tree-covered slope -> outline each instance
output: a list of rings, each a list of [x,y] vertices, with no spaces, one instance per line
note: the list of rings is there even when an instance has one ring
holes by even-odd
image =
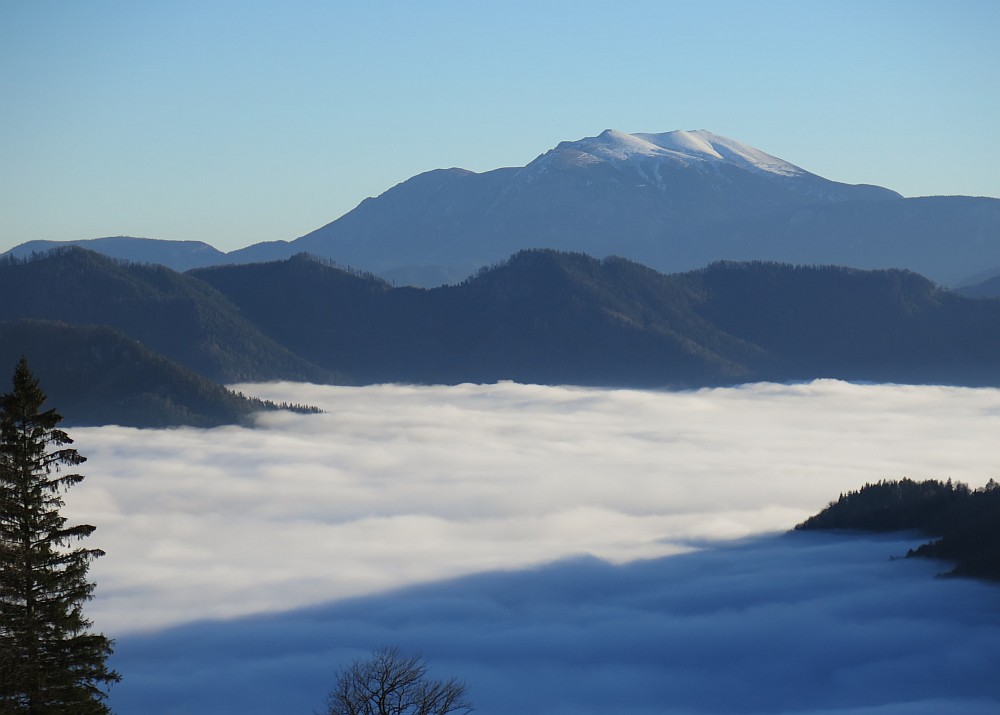
[[[213,267],[190,271],[188,275],[215,289],[229,300],[264,333],[296,354],[329,369],[356,376],[350,369],[354,363],[337,358],[373,341],[381,345],[392,341],[392,325],[384,310],[382,300],[392,289],[386,283],[368,274],[356,274],[336,267],[331,263],[302,253],[284,261]]]
[[[796,527],[797,530],[850,529],[877,531],[915,530],[935,538],[907,555],[945,559],[956,563],[948,575],[977,577],[1000,580],[1000,486],[992,480],[983,488],[971,491],[965,484],[930,480],[919,482],[904,478],[898,481],[882,481],[842,495],[825,509]]]
[[[183,275],[158,267],[123,265],[77,248],[28,262],[0,264],[0,319],[31,317],[111,326],[199,373],[221,380],[302,379],[317,381],[394,382],[443,383],[513,381],[639,387],[694,387],[764,380],[781,381],[823,378],[917,383],[1000,384],[1000,302],[964,299],[909,271],[864,271],[833,267],[800,267],[770,263],[717,263],[696,272],[666,275],[620,257],[598,260],[582,254],[543,250],[523,251],[457,285],[431,289],[395,288],[370,275],[349,272],[304,254],[280,262],[199,269]]]
[[[210,268],[191,272],[226,295],[267,334],[326,369],[342,371],[363,382],[402,381],[451,383],[508,379],[528,382],[658,386],[740,381],[753,376],[750,366],[760,353],[755,347],[722,333],[690,310],[691,292],[657,272],[618,258],[600,262],[581,254],[526,251],[460,285],[433,289],[391,288],[376,278],[352,275],[304,255],[282,263]]]
[[[61,321],[81,325],[106,325],[142,342],[145,346],[213,380],[225,382],[274,379],[323,380],[330,376],[265,336],[218,292],[199,281],[161,266],[125,264],[87,250],[74,247],[55,250],[32,260],[7,259],[0,263],[0,320],[36,319]]]
[[[832,266],[791,266],[784,264],[756,262],[748,263],[718,263],[701,270],[676,277],[705,296],[697,312],[724,332],[759,346],[771,357],[761,377],[778,380],[799,380],[826,377],[863,381],[964,384],[997,384],[1000,379],[1000,304],[966,299],[941,288],[914,272],[895,270],[864,271]]]
[[[666,275],[619,257],[599,261],[582,254],[539,250],[522,252],[458,285],[432,289],[394,288],[375,278],[350,274],[305,255],[284,262],[203,269],[190,273],[219,290],[264,332],[294,352],[327,369],[345,372],[362,382],[401,381],[450,383],[507,379],[530,382],[646,386],[698,386],[760,380],[788,381],[820,378],[921,383],[1000,384],[1000,304],[959,297],[906,270],[863,271],[833,267],[800,267],[769,263],[720,263],[691,273]]]
[[[238,395],[153,352],[139,343],[108,327],[73,325],[49,321],[24,320],[0,323],[0,368],[11,369],[23,355],[49,395],[49,404],[55,405],[69,425],[94,425],[115,424],[138,427],[159,427],[185,425],[204,427],[245,422],[253,412],[276,408],[271,403]]]
[[[756,346],[720,330],[694,310],[701,297],[687,285],[632,261],[614,257],[600,261],[585,255],[542,250],[522,252],[503,263],[481,272],[463,285],[432,290],[431,297],[450,306],[455,315],[443,325],[462,325],[470,339],[464,353],[469,363],[482,366],[486,375],[494,379],[527,375],[534,381],[555,382],[561,374],[572,373],[572,382],[619,385],[676,386],[738,382],[752,379],[765,356]],[[505,374],[514,365],[519,372]]]

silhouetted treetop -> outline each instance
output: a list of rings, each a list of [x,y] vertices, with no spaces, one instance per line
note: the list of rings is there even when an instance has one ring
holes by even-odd
[[[935,539],[907,554],[954,561],[955,565],[948,575],[977,577],[1000,580],[1000,486],[992,478],[983,488],[972,490],[961,482],[930,480],[919,482],[908,479],[895,481],[882,481],[842,495],[821,512],[795,527],[799,530],[842,529],[856,529],[872,531],[916,530]]]

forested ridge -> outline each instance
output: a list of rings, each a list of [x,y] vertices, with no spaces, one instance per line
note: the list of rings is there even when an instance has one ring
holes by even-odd
[[[358,382],[487,382],[506,379],[525,382],[664,388],[832,378],[859,381],[977,385],[1000,385],[1000,302],[965,299],[914,273],[896,270],[865,271],[829,266],[792,266],[767,262],[717,263],[697,271],[667,275],[623,258],[596,259],[584,254],[537,250],[521,252],[457,285],[430,289],[392,288],[377,278],[350,275],[303,255],[278,263],[200,269],[189,272],[226,296],[267,335],[320,366],[345,373]]]
[[[339,384],[408,383],[431,384],[487,383],[498,381],[667,389],[831,378],[844,380],[919,384],[1000,385],[1000,301],[963,298],[912,272],[896,270],[867,271],[831,266],[794,266],[768,262],[718,263],[688,273],[664,274],[629,260],[547,250],[525,250],[456,284],[432,289],[394,287],[370,274],[352,272],[305,254],[278,262],[211,267],[180,274],[161,266],[127,264],[71,247],[32,259],[0,261],[0,322],[47,321],[54,336],[61,326],[104,327],[212,383],[281,380]],[[174,399],[169,381],[161,389],[134,388],[155,395],[161,419],[192,424],[182,411],[162,407]],[[94,370],[108,369],[92,352],[77,350],[77,358]],[[81,395],[63,393],[61,404],[72,404]],[[61,377],[47,372],[45,381],[58,387]],[[59,339],[69,345],[75,338],[68,331]],[[42,371],[49,368],[29,354]]]
[[[30,358],[35,373],[43,380],[54,403],[64,408],[68,424],[79,426],[113,424],[149,428],[183,425],[209,427],[225,424],[248,423],[255,412],[279,409],[311,411],[316,408],[298,405],[280,405],[234,392],[151,350],[141,343],[105,326],[80,325],[38,320],[0,322],[0,364],[13,365],[22,357]]]
[[[41,319],[79,325],[101,325],[111,327],[215,382],[230,382],[271,379],[326,380],[330,376],[268,338],[229,301],[206,283],[162,266],[126,263],[77,247],[67,247],[27,260],[8,258],[0,262],[0,320]]]
[[[961,482],[929,480],[919,482],[908,479],[882,481],[842,495],[821,512],[795,527],[798,530],[853,529],[878,532],[915,530],[934,539],[909,552],[908,556],[935,558],[955,562],[946,575],[977,577],[1000,581],[1000,484],[991,479],[984,487],[973,490]]]

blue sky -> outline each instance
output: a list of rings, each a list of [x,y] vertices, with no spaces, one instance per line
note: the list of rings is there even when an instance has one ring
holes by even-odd
[[[295,238],[342,215],[362,200],[427,169],[458,166],[478,171],[526,163],[561,141],[596,135],[606,127],[638,133],[703,128],[745,142],[834,180],[885,185],[908,196],[940,194],[1000,195],[1000,93],[999,4],[988,0],[944,3],[901,0],[662,2],[286,2],[8,2],[0,7],[0,250],[33,239],[69,240],[119,234],[206,241],[225,251],[263,240]]]

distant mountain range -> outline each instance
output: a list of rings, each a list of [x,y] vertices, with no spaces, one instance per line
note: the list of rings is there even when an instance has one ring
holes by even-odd
[[[834,264],[862,268],[898,268],[916,271],[943,285],[955,286],[1000,267],[1000,199],[964,197],[903,198],[887,188],[836,183],[742,143],[704,131],[629,134],[608,130],[597,136],[560,144],[525,166],[477,173],[455,168],[422,173],[361,204],[340,218],[294,241],[270,241],[224,254],[206,244],[120,237],[73,242],[117,258],[167,265],[179,270],[217,265],[282,260],[302,251],[380,275],[395,284],[428,286],[459,282],[483,266],[494,264],[523,249],[546,248],[628,258],[664,272],[694,270],[716,260],[764,260],[802,264]],[[11,250],[12,255],[23,256],[52,247],[52,242],[33,241]]]
[[[352,275],[304,255],[276,263],[198,269],[188,274],[213,286],[269,337],[318,366],[348,374],[361,383],[396,381],[428,383],[488,382],[507,379],[523,382],[655,387],[691,387],[763,380],[784,381],[827,377],[861,381],[1000,385],[1000,301],[964,299],[912,272],[895,270],[865,271],[835,267],[801,267],[769,263],[718,263],[697,271],[667,275],[622,258],[598,260],[582,254],[539,250],[522,252],[461,284],[430,289],[392,288],[378,278]]]
[[[629,260],[547,250],[523,251],[457,285],[430,289],[395,287],[372,275],[345,271],[305,253],[283,261],[196,269],[183,275],[164,267],[125,264],[76,247],[30,259],[0,261],[0,357],[11,365],[24,353],[65,405],[104,401],[85,418],[130,424],[199,423],[245,412],[250,408],[197,403],[215,382],[284,379],[363,384],[383,382],[454,383],[511,380],[532,383],[681,388],[764,380],[791,381],[828,377],[859,381],[1000,385],[1000,300],[964,298],[910,271],[795,266],[764,262],[714,264],[701,270],[667,275]]]

